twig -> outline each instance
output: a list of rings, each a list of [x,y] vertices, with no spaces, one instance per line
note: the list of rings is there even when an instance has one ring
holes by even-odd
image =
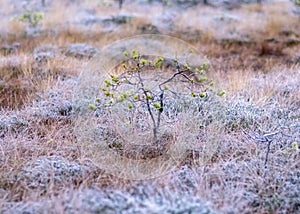
[[[265,158],[265,167],[267,164],[268,158],[270,150],[270,146],[272,142],[273,141],[269,141],[268,144]]]
[[[258,141],[263,143],[267,143],[267,149],[265,157],[265,167],[267,164],[268,158],[270,151],[271,144],[273,140],[276,135],[282,132],[282,129],[281,129],[277,131],[264,134],[261,136],[253,136],[248,133],[243,129],[243,133],[255,141]]]

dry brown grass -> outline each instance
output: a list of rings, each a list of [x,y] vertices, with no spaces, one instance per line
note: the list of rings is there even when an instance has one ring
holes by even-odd
[[[53,85],[58,80],[68,78],[72,76],[78,75],[84,63],[75,59],[59,56],[55,59],[50,59],[41,63],[34,60],[34,56],[31,54],[20,53],[20,54],[12,56],[3,57],[0,64],[1,68],[0,77],[2,81],[1,88],[1,107],[3,108],[18,109],[24,105],[31,102],[36,97],[36,93],[46,93]]]
[[[1,86],[1,107],[11,107],[9,108],[20,107],[24,102],[28,102],[30,94],[35,92],[35,85],[33,75],[36,75],[36,72],[33,67],[32,62],[32,57],[24,56],[15,57],[8,57],[2,58],[1,69],[1,75],[0,73],[1,78],[4,82]]]

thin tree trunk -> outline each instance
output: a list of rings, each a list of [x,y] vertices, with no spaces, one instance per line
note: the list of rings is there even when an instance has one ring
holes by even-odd
[[[119,0],[119,9],[122,9],[123,1],[125,0]]]

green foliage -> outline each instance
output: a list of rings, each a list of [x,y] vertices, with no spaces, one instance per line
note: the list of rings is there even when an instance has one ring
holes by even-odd
[[[205,98],[206,97],[205,93],[200,93],[200,95],[198,95],[202,98]]]
[[[101,4],[104,6],[111,7],[112,6],[112,2],[108,0],[101,0]],[[118,4],[123,4],[121,3],[120,3]],[[121,6],[120,5],[120,7],[121,7]]]
[[[219,90],[217,94],[219,96],[224,96],[226,92],[223,90]]]
[[[133,49],[131,52],[125,51],[123,54],[127,61],[121,65],[123,70],[117,74],[109,74],[110,78],[103,80],[104,87],[101,89],[104,99],[97,98],[95,104],[90,104],[89,108],[93,110],[98,110],[109,109],[114,106],[127,101],[125,107],[130,112],[142,112],[146,115],[148,115],[152,122],[153,134],[154,141],[157,143],[159,141],[158,136],[161,120],[161,115],[169,109],[167,103],[172,103],[174,99],[183,100],[187,98],[194,100],[206,98],[207,94],[207,91],[212,91],[213,84],[205,75],[208,70],[208,65],[204,63],[195,68],[188,64],[187,63],[183,64],[176,59],[166,59],[169,61],[171,60],[174,64],[172,69],[173,73],[169,72],[167,77],[157,81],[156,86],[149,83],[149,75],[146,79],[148,69],[152,72],[156,69],[161,70],[163,63],[167,60],[162,57],[158,57],[155,59],[147,59],[147,57],[140,54],[137,50]],[[174,87],[180,83],[186,90],[186,94],[183,94]],[[221,91],[218,95],[222,96],[225,92]]]
[[[298,144],[295,140],[292,144],[292,146],[293,150],[298,151]]]
[[[199,83],[200,81],[202,83],[207,81],[208,80],[207,77],[200,77],[199,79]]]
[[[172,7],[173,5],[172,1],[168,0],[162,0],[163,5],[167,7]]]
[[[162,108],[160,104],[155,102],[154,104],[153,102],[153,106],[157,109],[160,110]]]
[[[285,150],[283,152],[284,155],[287,155],[293,152],[298,152],[299,148],[298,146],[298,142],[297,141],[293,141],[295,142],[292,142],[291,146],[289,147]]]
[[[88,107],[90,110],[96,110],[96,106],[93,104],[89,104]]]
[[[23,22],[28,23],[31,27],[35,27],[41,24],[41,23],[43,19],[43,14],[39,12],[33,11],[28,10],[28,11],[21,15],[22,16],[17,19]]]

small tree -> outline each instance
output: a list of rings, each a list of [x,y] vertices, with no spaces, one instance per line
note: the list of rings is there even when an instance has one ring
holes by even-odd
[[[36,27],[41,24],[41,23],[43,19],[43,14],[39,12],[28,10],[27,12],[23,13],[21,17],[17,18],[21,21],[29,24],[30,27]]]
[[[152,130],[154,143],[159,147],[159,130],[161,125],[162,115],[168,107],[168,104],[172,103],[175,99],[184,100],[187,96],[191,99],[205,99],[210,88],[215,84],[205,76],[210,67],[205,62],[198,66],[192,68],[190,65],[181,63],[178,59],[165,59],[162,57],[155,58],[154,60],[150,60],[148,56],[143,56],[133,49],[131,54],[126,51],[125,50],[124,55],[128,60],[122,66],[121,71],[116,74],[111,73],[110,78],[104,80],[104,86],[101,90],[103,94],[104,99],[97,98],[95,104],[90,104],[89,109],[101,111],[104,109],[109,109],[118,104],[126,102],[129,111],[136,111],[138,110],[149,116],[152,122]],[[147,79],[147,72],[153,72],[158,69],[163,70],[162,67],[164,64],[168,64],[170,73],[166,73],[165,78],[158,78],[156,81]],[[185,93],[181,93],[177,87],[179,85],[185,89]],[[225,93],[220,91],[219,95],[221,96]]]

